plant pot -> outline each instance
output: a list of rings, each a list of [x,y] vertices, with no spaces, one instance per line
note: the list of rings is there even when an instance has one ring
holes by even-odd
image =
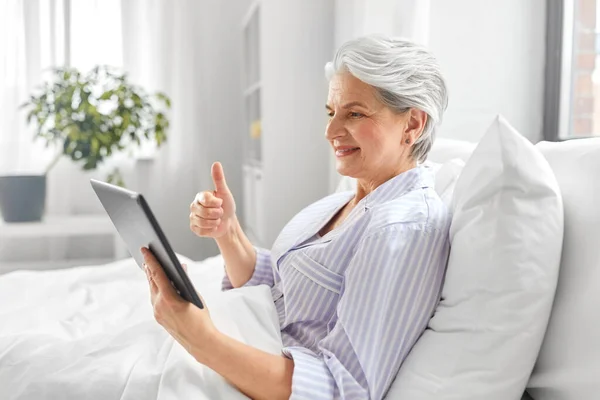
[[[44,213],[46,194],[46,175],[9,175],[7,176],[0,176],[0,211],[5,222],[25,222],[40,221]]]

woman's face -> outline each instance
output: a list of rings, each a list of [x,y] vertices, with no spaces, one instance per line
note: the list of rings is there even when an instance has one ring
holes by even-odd
[[[416,138],[411,133],[413,110],[401,114],[395,113],[376,98],[374,88],[356,78],[348,72],[334,75],[330,82],[326,108],[330,118],[326,130],[326,136],[335,153],[337,171],[343,175],[379,184],[407,169],[415,165],[409,156],[411,146]],[[410,138],[412,143],[406,145],[405,140]]]

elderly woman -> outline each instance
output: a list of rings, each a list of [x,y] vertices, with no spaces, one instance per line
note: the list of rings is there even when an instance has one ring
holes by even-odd
[[[449,213],[433,189],[433,179],[428,168],[422,166],[433,143],[436,127],[447,104],[446,86],[434,57],[423,48],[404,40],[371,36],[349,41],[338,50],[333,61],[325,66],[330,86],[326,108],[329,119],[325,135],[335,155],[337,172],[357,179],[356,191],[334,194],[307,207],[294,217],[281,232],[271,251],[253,247],[243,232],[235,213],[235,204],[219,163],[213,164],[212,173],[216,190],[199,193],[191,207],[191,228],[198,236],[215,238],[226,264],[224,289],[263,284],[270,286],[279,319],[284,348],[281,355],[269,354],[229,338],[215,329],[208,313],[178,299],[155,260],[146,253],[156,318],[198,361],[210,367],[252,398],[353,399],[381,399],[390,387],[403,361],[425,328],[438,302],[449,250]]]

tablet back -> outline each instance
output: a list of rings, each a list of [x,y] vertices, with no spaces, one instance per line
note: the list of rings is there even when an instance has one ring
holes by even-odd
[[[91,184],[99,199],[126,245],[129,252],[141,269],[144,262],[140,249],[145,246],[150,249],[162,266],[167,276],[173,283],[181,297],[195,304],[200,308],[203,308],[200,299],[186,273],[183,269],[143,196],[136,192],[103,182],[91,179]]]

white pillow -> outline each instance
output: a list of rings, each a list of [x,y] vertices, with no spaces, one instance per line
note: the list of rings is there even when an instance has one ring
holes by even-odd
[[[435,178],[435,190],[445,205],[450,209],[456,184],[461,173],[465,165],[465,161],[459,158],[455,158],[447,161],[443,164],[436,164],[440,166],[436,169]]]
[[[469,158],[477,145],[476,143],[460,140],[439,137],[436,138],[432,147],[428,155],[428,159],[434,162],[443,164],[448,161],[457,158],[466,162]]]
[[[498,117],[486,133],[468,161],[457,182],[453,202],[453,218],[450,231],[451,248],[448,267],[441,300],[428,326],[403,364],[386,399],[403,400],[516,400],[521,398],[538,353],[547,324],[557,281],[563,230],[563,214],[561,198],[556,180],[546,160],[532,144],[513,129],[502,117]]]
[[[600,138],[590,139],[580,139],[559,143],[540,142],[537,146],[548,160],[558,180],[563,196],[565,219],[565,233],[560,276],[551,318],[535,369],[528,385],[530,393],[535,400],[564,399],[600,399],[600,190]]]

